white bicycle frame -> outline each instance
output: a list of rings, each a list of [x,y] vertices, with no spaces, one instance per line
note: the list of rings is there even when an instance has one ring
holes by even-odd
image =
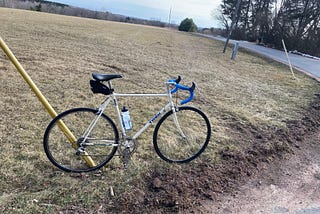
[[[173,116],[174,122],[178,130],[182,137],[186,137],[185,136],[179,124],[176,114],[176,109],[170,91],[170,85],[173,85],[173,83],[167,82],[167,94],[140,94],[134,93],[130,94],[116,93],[111,93],[105,101],[99,106],[98,110],[97,115],[86,130],[83,135],[82,142],[86,142],[87,139],[92,140],[89,136],[92,130],[103,113],[108,106],[112,99],[115,107],[118,119],[118,123],[121,129],[122,137],[125,142],[127,139],[127,133],[125,129],[122,124],[121,114],[120,111],[117,99],[117,97],[168,97],[168,103],[157,113],[137,132],[134,135],[131,139],[134,140],[136,139],[148,128],[165,112],[170,108],[173,112]],[[114,141],[106,140],[101,140],[107,144],[101,144],[107,146],[119,146]],[[113,89],[111,81],[108,81],[109,87],[111,89]],[[92,143],[86,143],[86,145],[90,145]]]

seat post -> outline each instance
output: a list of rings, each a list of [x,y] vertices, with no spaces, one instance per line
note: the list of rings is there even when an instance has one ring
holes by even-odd
[[[110,79],[108,82],[108,84],[110,89],[113,89],[112,83]]]

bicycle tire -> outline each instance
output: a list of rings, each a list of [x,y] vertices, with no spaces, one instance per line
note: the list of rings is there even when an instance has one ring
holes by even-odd
[[[153,142],[155,150],[159,157],[164,160],[171,163],[187,163],[193,160],[199,156],[205,149],[210,141],[211,133],[211,126],[209,120],[205,114],[200,110],[196,108],[188,106],[185,106],[177,108],[176,113],[179,124],[183,133],[184,133],[185,137],[180,134],[177,127],[174,122],[173,117],[173,112],[172,110],[168,112],[160,119],[155,128],[153,136]]]
[[[77,140],[79,140],[93,119],[97,114],[98,110],[89,108],[75,108],[66,111],[60,114],[51,121],[46,130],[44,136],[43,144],[45,152],[48,158],[55,166],[64,171],[69,172],[87,172],[99,169],[112,159],[118,147],[119,146],[115,146],[119,141],[119,134],[115,124],[107,115],[102,114],[90,134],[90,141],[92,145],[85,146],[84,149],[86,153],[78,154],[76,148],[74,148],[64,133],[59,127],[59,121],[62,121],[68,128]],[[96,165],[90,166],[85,162],[84,156],[90,156]],[[111,140],[115,144],[107,146],[105,142],[104,146],[102,141]],[[76,146],[79,147],[79,143],[77,141]],[[100,139],[100,144],[98,144]]]

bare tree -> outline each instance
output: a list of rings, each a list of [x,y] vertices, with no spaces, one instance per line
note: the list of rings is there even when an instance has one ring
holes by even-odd
[[[247,39],[263,41],[276,47],[282,47],[281,43],[281,39],[285,39],[289,49],[295,49],[320,56],[320,1],[318,0],[242,0],[239,12],[239,18],[236,23],[233,38],[238,39]],[[237,0],[222,0],[220,11],[220,14],[215,14],[215,18],[220,21],[227,30],[229,30],[231,21],[233,16],[233,9]]]

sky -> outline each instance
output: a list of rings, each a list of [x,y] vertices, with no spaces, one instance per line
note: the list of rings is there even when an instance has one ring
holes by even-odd
[[[185,18],[192,18],[198,27],[220,27],[219,23],[211,16],[213,10],[214,12],[222,0],[51,0],[53,1],[62,3],[74,6],[81,7],[93,10],[100,11],[106,11],[118,14],[139,18],[157,20],[165,22],[169,22],[169,18],[170,8],[172,8],[171,17],[171,23],[178,24]]]

